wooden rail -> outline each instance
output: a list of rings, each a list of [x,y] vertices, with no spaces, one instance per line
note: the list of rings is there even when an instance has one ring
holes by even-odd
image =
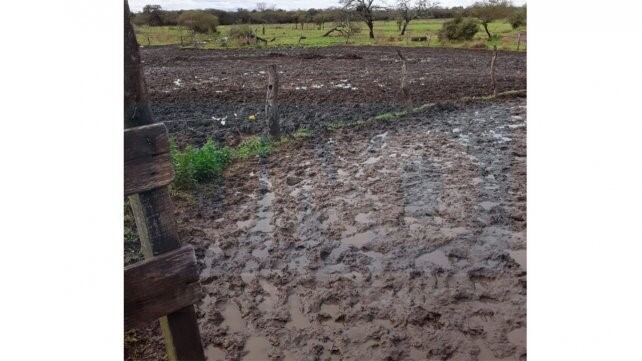
[[[124,274],[125,294],[125,328],[128,329],[143,326],[154,320],[193,304],[201,299],[202,295],[194,250],[191,246],[184,246],[176,250],[138,263],[125,268]]]
[[[200,301],[202,295],[194,250],[191,246],[181,246],[173,213],[174,208],[170,198],[167,186],[173,179],[174,173],[171,161],[168,136],[165,124],[159,123],[130,128],[124,131],[125,149],[124,165],[125,173],[124,194],[129,195],[141,242],[141,247],[146,260],[125,268],[124,274],[125,294],[125,329],[141,327],[156,319],[160,319],[168,354],[170,360],[205,360],[193,303]]]

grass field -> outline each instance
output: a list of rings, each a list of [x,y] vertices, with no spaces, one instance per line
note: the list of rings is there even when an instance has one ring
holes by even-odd
[[[404,36],[399,36],[396,21],[376,21],[374,31],[376,39],[369,39],[367,28],[363,23],[361,27],[361,32],[350,39],[350,45],[390,45],[420,47],[430,46],[435,47],[480,48],[486,47],[485,34],[481,28],[472,41],[440,42],[437,35],[445,19],[413,20],[409,25]],[[193,36],[189,30],[176,26],[170,26],[156,27],[143,26],[135,28],[138,41],[142,46],[173,45],[194,46],[195,40],[202,48],[236,48],[244,46],[228,38],[231,26],[218,26],[218,33],[212,34],[197,34]],[[261,44],[252,46],[272,47],[291,46],[316,47],[345,44],[345,38],[331,35],[326,37],[321,36],[332,28],[332,23],[328,23],[320,30],[315,24],[305,24],[304,29],[295,29],[295,24],[266,24],[263,35],[263,25],[251,25],[257,35],[268,40],[275,39],[265,45]],[[500,34],[502,38],[499,48],[503,50],[517,50],[517,32],[526,33],[525,27],[514,31],[508,22],[491,22],[490,27],[491,32]],[[410,41],[410,37],[430,35],[430,43]],[[525,36],[523,36],[520,51],[525,49]],[[306,37],[299,42],[301,36]]]

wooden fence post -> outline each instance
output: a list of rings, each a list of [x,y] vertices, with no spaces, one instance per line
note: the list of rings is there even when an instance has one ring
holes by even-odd
[[[521,36],[521,32],[518,32],[517,43],[517,50],[518,52],[520,48]]]
[[[169,194],[168,186],[158,188],[140,193],[129,197],[138,230],[143,252],[146,258],[165,253],[180,247],[176,222],[174,218],[174,209]],[[154,123],[149,107],[142,70],[139,50],[134,31],[129,19],[129,6],[125,0],[125,15],[124,20],[125,32],[125,112],[124,116],[125,128],[140,126]],[[192,360],[205,361],[194,305],[189,305],[160,319],[161,325],[165,339],[167,352],[170,360]]]
[[[402,51],[397,50],[398,55],[402,61],[401,73],[401,77],[400,92],[402,96],[404,101],[409,104],[410,102],[409,90],[407,84],[407,66],[406,59],[401,52]]]
[[[268,66],[268,80],[265,111],[267,124],[266,125],[269,130],[269,135],[278,139],[280,136],[280,129],[278,109],[278,100],[277,100],[279,88],[279,84],[278,75],[275,64],[273,64]]]
[[[493,97],[497,97],[497,89],[495,73],[497,54],[497,46],[495,45],[494,47],[493,54],[491,62],[491,83],[492,87]]]

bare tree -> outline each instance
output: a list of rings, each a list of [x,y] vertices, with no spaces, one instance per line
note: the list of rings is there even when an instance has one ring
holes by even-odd
[[[396,8],[397,9],[398,17],[397,23],[400,31],[400,35],[404,35],[408,25],[411,20],[421,17],[432,16],[432,10],[439,6],[439,2],[427,0],[417,0],[414,4],[412,0],[398,0]]]
[[[497,88],[495,74],[497,55],[497,46],[500,40],[500,36],[497,34],[492,34],[489,29],[489,24],[493,21],[506,18],[511,15],[512,9],[512,3],[508,0],[487,0],[480,2],[476,2],[471,9],[472,15],[478,18],[486,33],[488,38],[488,42],[493,48],[493,55],[491,61],[491,83],[493,96],[497,96]]]
[[[268,6],[267,7],[267,3],[263,2],[259,2],[257,3],[256,4],[256,10],[260,12],[267,10]]]
[[[335,22],[333,28],[326,32],[323,37],[329,36],[331,33],[336,32],[345,38],[346,44],[348,44],[350,39],[355,35],[361,32],[361,27],[352,20],[351,12],[346,12],[344,16],[340,20]]]
[[[365,22],[368,27],[369,31],[369,38],[374,40],[374,29],[373,31],[374,23],[374,10],[381,8],[380,6],[374,4],[375,0],[339,0],[340,4],[342,4],[346,10],[352,11],[356,12],[361,19]]]

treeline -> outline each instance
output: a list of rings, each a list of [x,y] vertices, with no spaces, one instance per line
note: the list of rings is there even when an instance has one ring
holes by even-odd
[[[341,8],[297,10],[287,10],[266,8],[253,10],[239,9],[232,11],[227,11],[215,9],[204,9],[200,11],[217,16],[219,25],[250,24],[272,24],[321,23],[341,21],[345,14]],[[146,5],[142,11],[133,14],[133,24],[155,26],[178,25],[180,16],[185,10],[170,11],[162,9],[161,5]],[[462,7],[446,8],[442,6],[431,9],[430,14],[424,17],[429,18],[452,18],[460,16],[468,16],[469,9]],[[396,20],[400,17],[397,9],[383,9],[373,10],[373,20]]]

